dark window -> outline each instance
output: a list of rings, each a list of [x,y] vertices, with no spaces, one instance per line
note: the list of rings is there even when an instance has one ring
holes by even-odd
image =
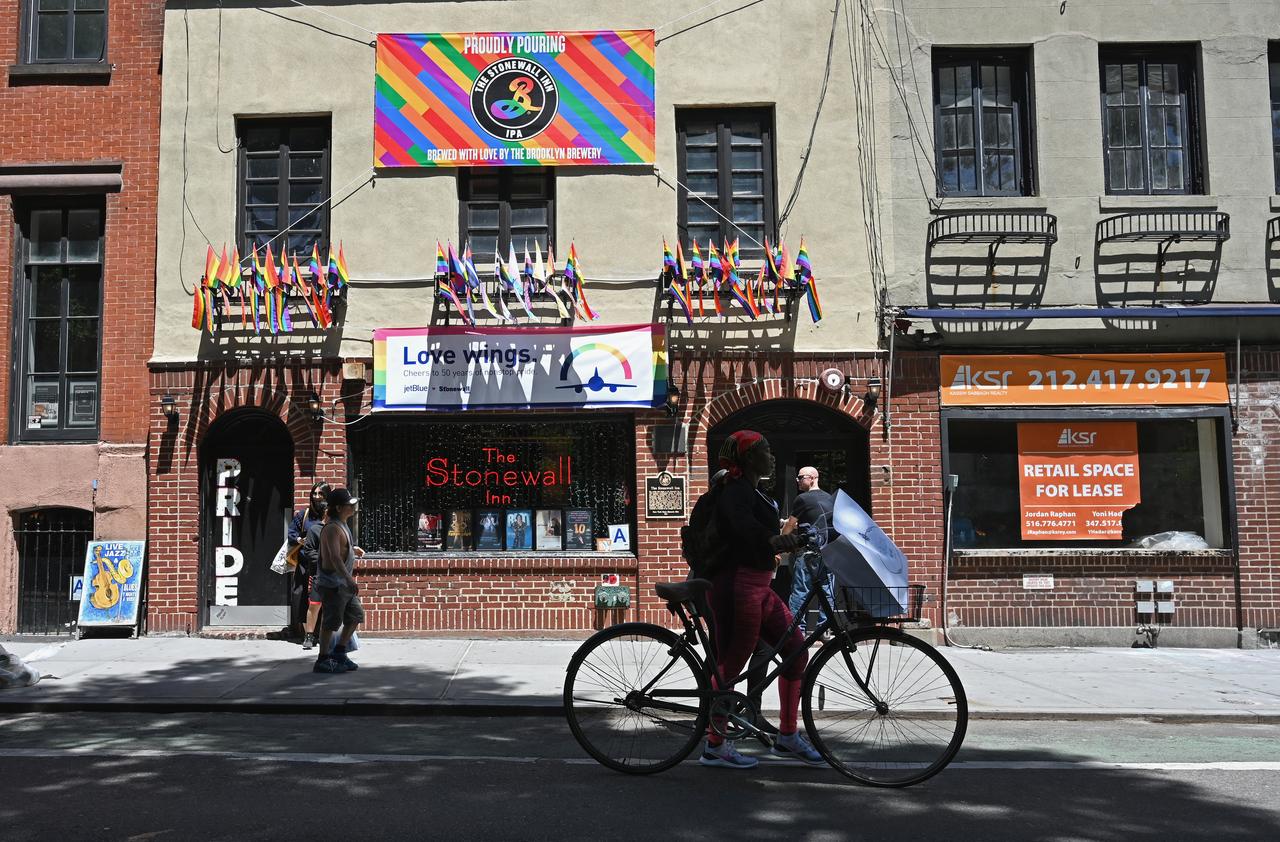
[[[677,111],[679,191],[678,202],[678,223],[682,241],[687,245],[696,239],[705,251],[706,242],[713,241],[718,249],[727,241],[740,239],[740,256],[745,259],[763,259],[763,250],[755,243],[763,243],[766,236],[774,238],[776,230],[775,204],[776,200],[772,110],[736,108],[732,109],[685,109]]]
[[[520,256],[526,248],[532,252],[536,243],[545,255],[549,241],[554,243],[554,206],[555,184],[554,173],[548,170],[488,169],[461,171],[458,181],[460,212],[459,228],[463,245],[470,244],[476,263],[490,264],[496,249],[501,249],[505,257],[512,243]]]
[[[283,248],[301,260],[310,255],[313,245],[318,247],[323,259],[329,243],[330,122],[328,118],[289,118],[265,120],[240,120],[237,127],[239,144],[239,222],[241,254],[248,256],[255,245],[261,250],[270,242],[274,253]]]
[[[107,38],[107,0],[22,0],[25,19],[25,58],[29,63],[105,62]]]
[[[960,477],[954,500],[952,528],[956,548],[1024,548],[1062,546],[1090,548],[1159,547],[1162,542],[1185,540],[1165,533],[1189,533],[1205,540],[1211,549],[1228,546],[1223,448],[1221,441],[1221,421],[1214,418],[1159,419],[1128,419],[1136,424],[1140,501],[1122,512],[1120,528],[1105,522],[1103,515],[1083,515],[1085,528],[1116,534],[1120,537],[1059,539],[1024,535],[1020,477],[1018,428],[1021,421],[995,418],[952,418],[946,422],[948,472]],[[1116,480],[1089,478],[1085,465],[1063,467],[1066,472],[1044,482],[1061,483],[1064,493],[1061,502],[1063,510],[1088,512],[1087,503],[1106,510],[1105,497],[1081,497],[1080,486],[1096,492],[1097,484]]]
[[[454,549],[481,552],[511,548],[527,552],[560,548],[557,536],[526,548],[506,535],[495,543],[480,540],[487,519],[493,526],[523,516],[525,523],[570,524],[586,520],[566,514],[569,510],[590,511],[590,534],[582,530],[583,549],[595,549],[595,539],[606,537],[609,524],[629,524],[635,547],[635,440],[633,420],[616,416],[583,420],[555,416],[532,421],[513,416],[507,419],[398,421],[373,420],[352,431],[351,442],[354,476],[361,501],[358,519],[359,542],[368,552],[403,553],[449,549],[449,533],[463,531]],[[457,521],[468,522],[468,529],[457,530]]]
[[[1269,69],[1273,157],[1274,161],[1276,192],[1280,194],[1280,45],[1274,43],[1269,46]]]
[[[1199,129],[1194,60],[1188,50],[1103,51],[1101,63],[1103,128],[1107,194],[1188,194],[1200,192]]]
[[[1034,191],[1031,133],[1030,85],[1026,52],[939,51],[934,57],[935,136],[938,161],[938,193],[942,196],[994,196],[1031,195]]]
[[[102,306],[103,202],[98,200],[81,203],[35,203],[18,207],[21,232],[17,306],[15,357],[20,375],[14,385],[14,432],[18,440],[65,439],[96,440],[99,420],[101,322]]]

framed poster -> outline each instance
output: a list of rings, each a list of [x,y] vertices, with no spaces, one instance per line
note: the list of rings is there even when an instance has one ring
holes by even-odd
[[[481,509],[476,511],[475,516],[476,531],[475,536],[475,549],[479,550],[488,549],[503,549],[503,536],[501,528],[502,518],[501,512],[496,509]]]
[[[446,549],[453,550],[471,550],[472,536],[472,514],[470,510],[455,510],[449,513],[449,525],[446,537]]]
[[[90,541],[87,547],[84,571],[84,588],[79,610],[78,627],[134,626],[137,622],[143,572],[145,541]]]
[[[593,512],[589,509],[568,509],[565,513],[565,548],[569,550],[576,550],[589,551],[594,549]]]
[[[512,509],[506,511],[506,549],[511,550],[527,550],[532,548],[532,540],[534,529],[532,509]]]
[[[442,516],[437,513],[420,512],[418,516],[416,535],[416,550],[421,551],[430,551],[441,550],[443,543]]]
[[[563,523],[561,510],[553,509],[537,509],[535,515],[535,549],[542,551],[557,551],[563,549]]]

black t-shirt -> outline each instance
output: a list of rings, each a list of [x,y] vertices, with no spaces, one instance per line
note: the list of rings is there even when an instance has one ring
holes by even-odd
[[[778,511],[773,501],[744,479],[728,479],[725,484],[716,503],[717,528],[725,543],[726,549],[721,562],[724,567],[741,567],[772,571],[775,566],[775,553],[768,540],[779,533]]]
[[[814,488],[798,495],[792,503],[791,512],[799,524],[814,524],[821,523],[829,529],[834,525],[832,518],[834,501],[832,495],[818,488]]]

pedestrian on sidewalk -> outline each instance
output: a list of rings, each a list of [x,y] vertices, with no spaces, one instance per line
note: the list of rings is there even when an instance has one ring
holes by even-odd
[[[834,502],[832,495],[819,487],[819,472],[815,467],[807,466],[799,469],[796,479],[798,494],[792,503],[791,514],[797,524],[822,528],[827,533],[825,537],[831,538]],[[788,606],[793,615],[797,614],[812,585],[811,572],[801,552],[793,556],[791,593]],[[834,605],[833,577],[829,576],[822,585],[827,597]],[[825,623],[827,617],[820,603],[816,603],[819,624]],[[802,634],[806,633],[806,617],[800,617],[799,629]]]
[[[292,518],[288,532],[288,539],[291,547],[296,547],[298,562],[293,571],[290,604],[292,630],[295,636],[302,637],[304,649],[314,648],[321,604],[311,599],[318,562],[318,543],[308,543],[307,538],[312,527],[323,525],[327,506],[327,496],[332,487],[326,482],[316,482],[311,488],[308,507],[297,511]]]
[[[313,671],[321,673],[335,673],[357,670],[357,665],[348,658],[347,648],[356,629],[364,620],[364,613],[358,597],[358,586],[353,574],[355,559],[364,555],[364,551],[355,544],[349,525],[350,518],[354,515],[358,501],[344,486],[332,490],[328,497],[328,521],[320,532],[320,563],[316,581],[322,604],[322,629],[319,654]],[[337,644],[330,650],[333,637],[340,627],[342,631]]]

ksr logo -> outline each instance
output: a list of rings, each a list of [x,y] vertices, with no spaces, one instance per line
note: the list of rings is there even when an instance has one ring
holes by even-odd
[[[1060,435],[1057,443],[1059,447],[1085,447],[1092,446],[1096,443],[1097,431],[1074,431],[1069,427],[1063,429]]]
[[[973,366],[965,364],[958,367],[950,386],[951,390],[1003,390],[1008,389],[1012,372],[1008,370],[990,369],[979,369]]]

